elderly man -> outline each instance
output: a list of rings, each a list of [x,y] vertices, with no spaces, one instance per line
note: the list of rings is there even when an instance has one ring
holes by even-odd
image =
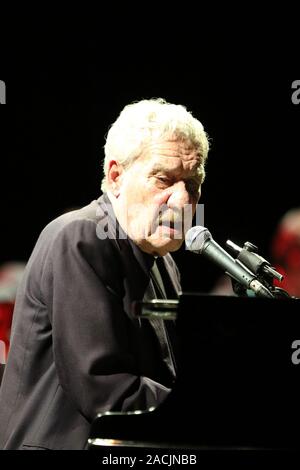
[[[208,140],[202,125],[183,106],[170,104],[161,99],[142,101],[126,106],[108,132],[105,148],[104,177],[102,184],[103,196],[84,208],[64,214],[49,224],[41,233],[27,266],[18,294],[14,313],[10,352],[2,383],[0,401],[0,447],[6,449],[82,449],[86,445],[91,423],[97,412],[106,411],[146,409],[161,403],[169,392],[176,374],[176,363],[172,333],[168,331],[163,322],[142,321],[132,314],[132,301],[146,299],[176,297],[180,289],[178,271],[170,253],[181,246],[199,200],[208,150]]]

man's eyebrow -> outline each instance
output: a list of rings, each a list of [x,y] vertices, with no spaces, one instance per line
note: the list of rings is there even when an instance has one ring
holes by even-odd
[[[155,164],[151,169],[151,173],[153,172],[162,171],[167,172],[172,170],[168,170],[161,165],[159,164]]]
[[[174,169],[166,168],[158,163],[151,168],[150,173],[151,174],[157,173],[158,172],[162,172],[166,174],[166,175],[170,175],[176,177],[177,172],[176,169]],[[196,170],[196,173],[188,176],[183,179],[188,180],[194,180],[200,183],[201,183],[201,176],[198,171],[198,167]]]

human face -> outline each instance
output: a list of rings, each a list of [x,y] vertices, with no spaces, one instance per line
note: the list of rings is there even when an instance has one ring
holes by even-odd
[[[186,231],[190,228],[200,195],[201,179],[197,173],[201,158],[199,152],[189,142],[178,140],[165,140],[159,139],[151,142],[145,149],[143,153],[127,170],[123,171],[118,181],[118,192],[115,207],[117,217],[122,227],[132,240],[145,252],[162,256],[171,251],[176,251],[182,245]]]

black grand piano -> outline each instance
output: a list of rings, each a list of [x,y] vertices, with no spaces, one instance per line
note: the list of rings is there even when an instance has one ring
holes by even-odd
[[[128,413],[110,413],[98,414],[92,425],[87,448],[94,450],[106,447],[134,447],[180,449],[300,449],[300,300],[291,298],[275,299],[212,296],[183,294],[178,301],[156,301],[140,305],[140,315],[146,322],[149,317],[160,315],[173,322],[176,317],[176,327],[179,338],[180,360],[178,368],[178,378],[168,398],[157,408],[145,411]]]

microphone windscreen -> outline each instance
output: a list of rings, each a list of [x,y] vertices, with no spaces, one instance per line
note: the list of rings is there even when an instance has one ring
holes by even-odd
[[[194,226],[188,230],[185,237],[185,241],[186,249],[195,252],[202,254],[201,253],[204,247],[205,243],[208,239],[212,239],[211,233],[208,230],[208,229],[202,226]]]

